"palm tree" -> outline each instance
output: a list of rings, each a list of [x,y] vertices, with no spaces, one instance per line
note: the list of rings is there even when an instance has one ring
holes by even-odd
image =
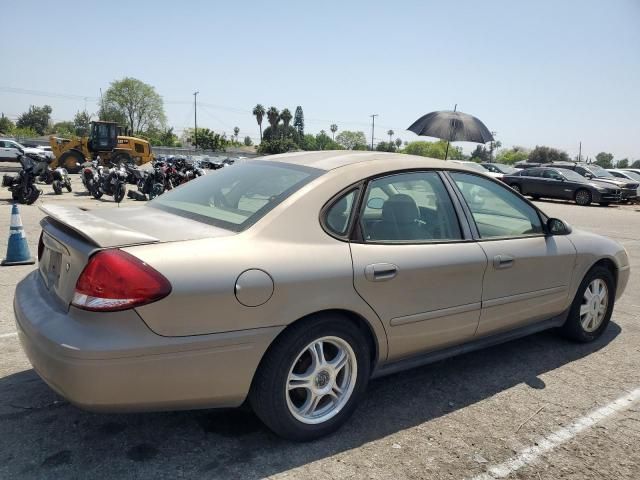
[[[285,128],[288,127],[290,122],[293,117],[291,113],[288,108],[284,108],[281,113],[280,116],[284,124]]]
[[[270,107],[266,114],[272,130],[276,130],[275,129],[280,119],[280,113],[277,108],[273,107]],[[272,132],[272,134],[274,133],[276,132]]]
[[[393,141],[392,138],[394,134],[394,131],[392,130],[388,130],[387,132],[387,136],[388,134],[390,138],[390,146],[393,145]]]
[[[235,126],[237,127],[234,127],[234,132],[236,144],[238,142],[238,138],[239,132],[240,131],[239,127]]]
[[[262,142],[262,126],[261,128],[263,118],[265,114],[265,110],[263,106],[261,104],[257,104],[254,108],[253,111],[253,115],[256,116],[257,122],[259,126],[260,130],[260,139]]]
[[[402,144],[402,140],[398,137],[395,141],[395,146],[396,144],[397,149],[401,149],[400,148]]]
[[[330,129],[332,133],[332,140],[336,141],[335,140],[335,133],[338,129],[338,126],[336,124],[332,124],[330,127]]]

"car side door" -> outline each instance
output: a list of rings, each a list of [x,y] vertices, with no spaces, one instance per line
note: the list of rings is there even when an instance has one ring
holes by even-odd
[[[6,161],[16,161],[23,151],[21,147],[16,143],[12,141],[5,140],[6,152]]]
[[[543,170],[543,177],[545,181],[545,195],[553,198],[568,199],[573,199],[573,189],[563,176],[557,170],[548,168]]]
[[[488,259],[488,266],[483,280],[482,309],[477,335],[482,336],[522,326],[561,314],[568,305],[569,288],[576,260],[576,250],[567,237],[546,235],[542,217],[535,207],[501,184],[471,173],[453,172],[449,175],[465,203],[464,208],[473,222],[471,226],[473,233]],[[485,199],[481,205],[464,193],[473,188]]]
[[[541,169],[537,168],[531,168],[523,171],[520,175],[522,177],[520,185],[521,187],[521,193],[524,195],[534,195],[536,196],[541,195],[543,188],[543,182]]]
[[[474,336],[480,315],[483,276],[487,265],[487,259],[481,247],[471,238],[469,226],[455,197],[452,188],[437,171],[415,171],[391,174],[368,181],[361,203],[355,234],[350,243],[354,274],[354,286],[358,294],[373,308],[384,324],[388,337],[389,361],[466,341]]]

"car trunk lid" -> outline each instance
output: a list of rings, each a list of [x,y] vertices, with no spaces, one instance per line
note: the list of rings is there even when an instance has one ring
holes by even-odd
[[[41,221],[42,231],[42,250],[39,262],[40,275],[47,289],[67,308],[72,300],[77,280],[87,263],[90,256],[98,250],[146,244],[200,239],[234,235],[234,232],[205,224],[153,208],[144,207],[114,208],[95,210],[47,205],[40,208],[47,216]]]

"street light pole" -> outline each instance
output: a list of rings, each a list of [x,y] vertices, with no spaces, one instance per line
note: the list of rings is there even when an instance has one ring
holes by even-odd
[[[375,117],[379,115],[377,114],[373,114],[371,115],[370,115],[372,119],[372,123],[371,142],[371,149],[373,152],[374,148],[374,137],[375,121]]]
[[[197,91],[193,93],[194,97],[194,149],[197,149],[197,96],[199,93],[199,91]]]

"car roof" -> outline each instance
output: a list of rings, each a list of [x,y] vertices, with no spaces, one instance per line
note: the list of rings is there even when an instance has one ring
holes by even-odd
[[[473,171],[461,162],[447,161],[426,157],[396,153],[383,152],[338,150],[336,151],[323,151],[297,152],[260,157],[263,160],[280,162],[311,167],[327,171],[347,166],[368,162],[378,165],[383,162],[392,163],[397,169],[408,168],[454,169],[458,170]]]

